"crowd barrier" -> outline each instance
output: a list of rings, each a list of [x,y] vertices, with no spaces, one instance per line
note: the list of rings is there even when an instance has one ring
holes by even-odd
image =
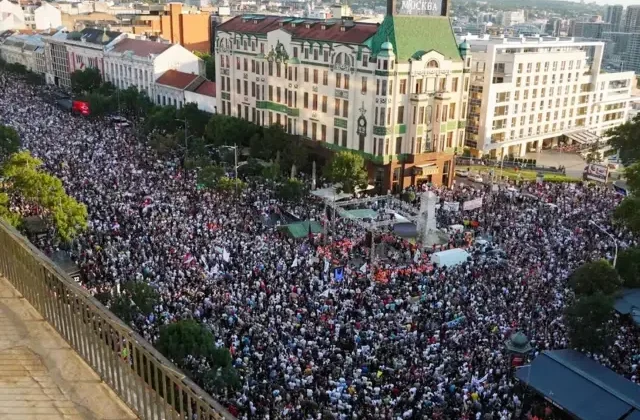
[[[0,272],[89,365],[141,419],[166,420],[204,420],[235,419],[232,415],[141,337],[109,311],[84,289],[61,271],[58,267],[12,227],[0,219]]]

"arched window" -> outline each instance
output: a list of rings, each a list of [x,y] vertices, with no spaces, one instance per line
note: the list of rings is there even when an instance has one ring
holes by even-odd
[[[429,68],[439,68],[439,65],[437,61],[435,60],[431,60],[427,63],[426,67]]]

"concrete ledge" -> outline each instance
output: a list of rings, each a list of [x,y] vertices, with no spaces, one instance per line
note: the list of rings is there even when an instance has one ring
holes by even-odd
[[[6,279],[0,277],[0,419],[22,420],[33,419],[45,419],[49,420],[66,419],[128,420],[137,418],[133,413],[84,361],[14,288]]]

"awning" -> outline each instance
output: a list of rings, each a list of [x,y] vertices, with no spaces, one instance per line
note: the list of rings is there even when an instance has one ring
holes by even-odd
[[[413,171],[415,175],[419,176],[434,175],[439,173],[440,172],[438,166],[434,163],[430,163],[421,165],[416,165],[413,167]]]
[[[565,135],[567,138],[581,144],[592,144],[597,142],[602,138],[596,134],[586,130],[578,131],[566,134]]]

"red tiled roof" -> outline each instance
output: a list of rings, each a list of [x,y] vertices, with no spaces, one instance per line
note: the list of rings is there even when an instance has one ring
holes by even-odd
[[[211,97],[215,97],[216,95],[216,85],[214,82],[206,80],[195,90],[195,93]]]
[[[316,19],[304,19],[304,21],[314,23],[308,29],[304,23],[297,23],[293,27],[291,22],[295,20],[298,22],[303,19],[293,19],[289,22],[284,23],[280,28],[280,21],[287,20],[281,16],[260,16],[257,20],[250,17],[237,16],[218,26],[216,30],[219,31],[260,34],[265,34],[274,30],[281,29],[291,34],[293,38],[359,44],[364,42],[376,33],[378,25],[374,23],[369,23],[349,22],[350,26],[346,27],[344,31],[341,29],[342,23],[339,19],[328,21]],[[320,28],[324,22],[327,25],[325,29]]]
[[[171,44],[160,43],[148,40],[140,40],[127,38],[117,43],[114,47],[112,51],[120,53],[131,51],[137,56],[142,57],[146,57],[152,54],[158,55],[162,53],[172,46]]]
[[[195,74],[186,73],[174,70],[168,70],[157,79],[155,83],[159,84],[172,87],[183,90],[197,78],[200,76]]]

